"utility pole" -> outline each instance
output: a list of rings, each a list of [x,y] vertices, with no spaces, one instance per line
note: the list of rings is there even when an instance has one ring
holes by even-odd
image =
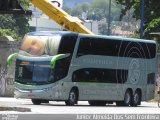
[[[111,32],[110,26],[111,22],[111,0],[109,0],[109,8],[108,21],[108,31],[107,32],[109,36]]]
[[[144,0],[141,0],[141,18],[140,31],[140,36],[141,40],[143,37],[143,33],[144,29],[143,31],[144,23]]]

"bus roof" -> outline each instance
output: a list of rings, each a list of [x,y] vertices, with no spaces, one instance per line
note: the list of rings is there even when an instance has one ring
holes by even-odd
[[[68,34],[72,35],[76,35],[79,33],[67,31],[34,31],[36,32],[31,32],[27,33],[27,35],[40,36],[51,36],[55,34],[65,35]]]
[[[150,43],[156,44],[156,41],[152,40],[141,39],[135,38],[128,38],[121,36],[108,36],[102,35],[88,34],[79,33],[75,32],[67,31],[34,31],[36,32],[31,32],[27,33],[27,35],[40,36],[51,36],[55,34],[66,35],[78,35],[82,37],[90,37],[101,38],[117,40],[132,41],[133,43],[133,41],[137,42]]]
[[[80,36],[87,37],[88,36],[89,37],[94,36],[96,38],[106,38],[104,39],[108,38],[106,39],[119,40],[130,41],[135,42],[133,41],[137,42],[150,43],[156,44],[156,41],[152,40],[143,39],[133,38],[129,38],[121,36],[111,36],[99,35],[95,35],[85,34],[81,34],[80,32]]]

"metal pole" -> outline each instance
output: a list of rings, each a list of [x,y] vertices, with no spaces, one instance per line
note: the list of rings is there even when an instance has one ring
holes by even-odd
[[[144,29],[143,31],[144,19],[144,0],[141,0],[141,18],[140,31],[140,36],[141,40],[143,37],[143,33]]]
[[[108,34],[109,36],[111,31],[110,30],[111,18],[111,0],[109,0],[109,8],[108,21],[108,32],[107,32]]]
[[[38,27],[37,22],[37,15],[36,18],[36,32],[37,30],[37,25]]]
[[[92,20],[91,23],[91,32],[93,32],[92,29]]]

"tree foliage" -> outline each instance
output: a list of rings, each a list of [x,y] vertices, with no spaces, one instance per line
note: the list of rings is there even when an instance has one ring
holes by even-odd
[[[144,29],[145,29],[144,33],[144,37],[150,39],[150,35],[148,35],[152,32],[159,32],[160,30],[160,25],[159,21],[160,22],[159,18],[160,14],[159,9],[160,7],[159,0],[144,0]],[[133,8],[134,10],[133,17],[137,19],[137,20],[140,19],[141,15],[141,4],[142,0],[117,0],[115,1],[119,4],[122,4],[123,6],[123,8],[121,12],[121,18],[126,14],[129,9]]]
[[[24,10],[28,10],[29,6],[29,0],[19,0],[19,2],[21,6]]]
[[[72,8],[66,7],[66,6],[62,8],[65,10],[65,11],[74,16],[82,17],[81,16],[83,12],[86,12],[87,13],[88,19],[100,20],[106,18],[108,18],[109,10],[109,0],[93,0],[93,2],[89,3],[85,2],[76,6]],[[115,0],[111,0],[111,18],[115,20],[118,20],[120,12],[120,8],[119,10],[120,7],[116,2]]]
[[[30,16],[22,15],[13,15],[13,19],[15,20],[15,23],[17,27],[18,33],[20,37],[23,37],[25,33],[26,34],[29,30],[29,23],[28,22],[30,18]]]
[[[18,32],[18,28],[16,24],[16,20],[14,18],[13,20],[13,15],[0,15],[0,35],[3,36],[11,36],[15,39],[18,39],[19,37]]]
[[[103,19],[106,19],[107,20],[110,16],[111,20],[117,20],[119,19],[120,9],[119,9],[120,7],[116,2],[115,0],[111,0],[111,13],[109,17],[109,0],[93,0],[93,2],[89,3],[83,3],[73,7],[73,8],[64,7],[63,9],[67,12],[73,16],[78,16],[76,17],[82,18],[82,13],[86,13],[87,15],[87,19],[91,20],[95,20],[99,21]],[[107,25],[107,21],[106,23],[102,23],[99,27],[100,34],[106,34],[107,28],[108,30]]]
[[[96,20],[100,20],[105,18],[108,19],[109,15],[109,0],[94,0],[91,4],[91,11],[92,9],[91,16],[94,12],[94,17]],[[119,8],[120,6],[114,1],[116,0],[111,0],[111,19],[118,20],[117,18],[119,18],[120,9]]]
[[[99,30],[100,34],[105,35],[109,34],[108,33],[108,30],[106,28],[108,27],[107,24],[103,24],[105,23],[99,25]]]
[[[13,14],[2,14],[4,15],[0,15],[0,35],[3,36],[12,36],[15,40],[19,40],[23,37],[26,32],[28,32],[29,28],[29,26],[28,22],[30,18],[30,16],[21,15],[17,14],[11,15]],[[25,10],[27,10],[29,6],[29,3],[25,0],[20,0],[20,3]]]
[[[16,39],[19,39],[19,36],[16,35],[18,34],[14,31],[10,29],[4,29],[0,28],[0,36],[11,36]]]

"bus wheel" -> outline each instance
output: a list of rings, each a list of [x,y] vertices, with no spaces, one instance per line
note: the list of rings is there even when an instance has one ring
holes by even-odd
[[[124,97],[123,106],[129,106],[131,102],[131,92],[128,90],[127,90]]]
[[[35,99],[31,99],[32,103],[35,105],[40,105],[41,104],[41,100]]]
[[[70,92],[69,97],[67,101],[65,101],[65,104],[69,106],[72,106],[77,103],[78,98],[77,91],[74,89],[73,88]]]
[[[131,103],[131,106],[137,107],[135,106],[140,105],[141,101],[141,96],[139,91],[136,91],[133,96]]]
[[[129,106],[131,102],[131,92],[128,90],[127,90],[124,96],[124,100],[122,101],[116,101],[116,105],[119,106]]]

